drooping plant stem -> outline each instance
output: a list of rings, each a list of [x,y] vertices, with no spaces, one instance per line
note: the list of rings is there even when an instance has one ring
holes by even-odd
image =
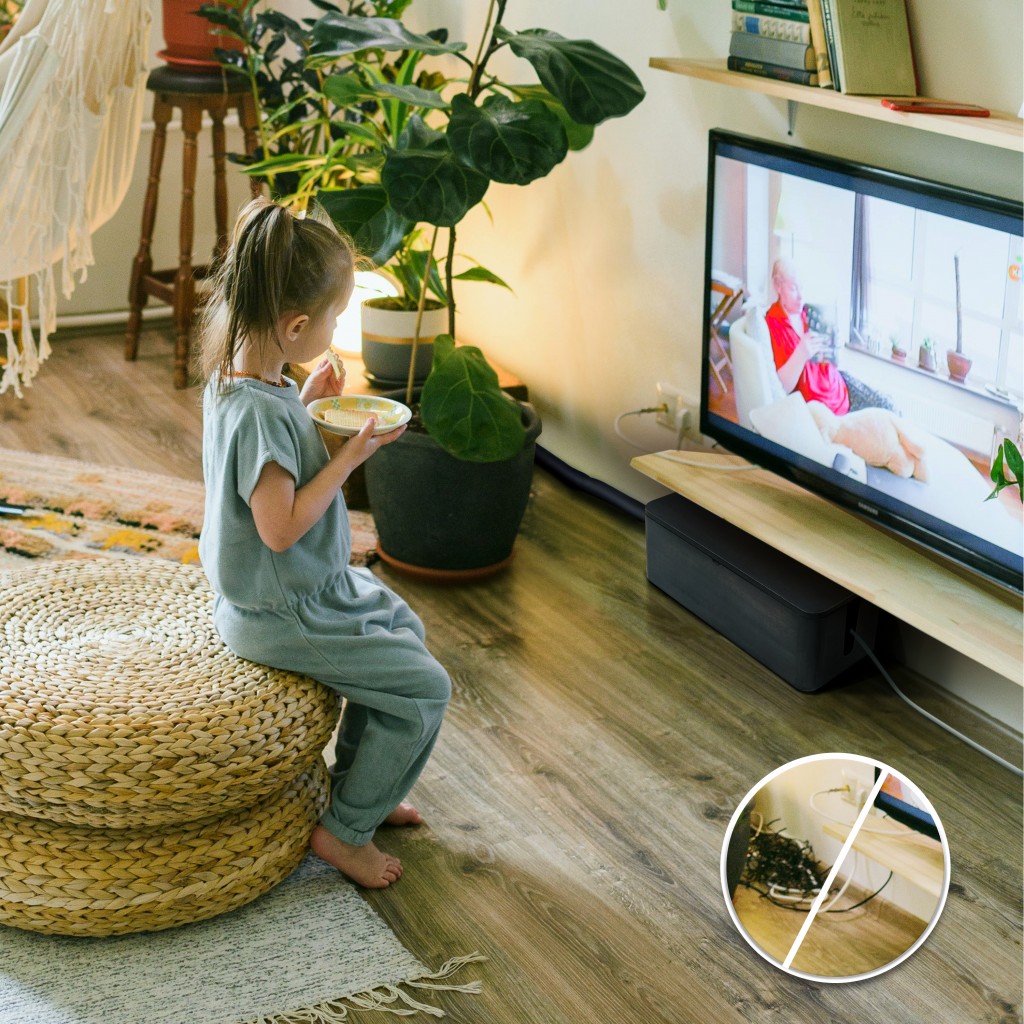
[[[416,359],[423,315],[426,300],[428,284],[434,260],[434,254],[439,228],[435,226],[431,241],[418,302],[417,315],[415,323],[411,350],[406,392],[406,405],[411,406],[415,374]],[[449,285],[449,300],[451,294]]]

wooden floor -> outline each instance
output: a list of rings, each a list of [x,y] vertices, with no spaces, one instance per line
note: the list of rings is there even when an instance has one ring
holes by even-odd
[[[431,648],[452,674],[455,696],[436,751],[413,795],[431,827],[390,833],[381,844],[401,855],[407,871],[398,886],[367,896],[405,945],[430,966],[478,949],[489,961],[466,968],[458,980],[483,979],[483,995],[436,994],[453,1021],[486,1024],[647,1024],[651,1022],[823,1022],[965,1024],[1018,1021],[1021,1013],[1021,788],[1015,777],[907,709],[868,669],[841,686],[813,695],[796,692],[646,582],[643,526],[538,471],[512,569],[488,583],[446,590],[408,581],[379,566],[379,572],[424,618]],[[902,965],[872,980],[850,985],[811,984],[778,971],[752,951],[730,921],[719,880],[721,846],[730,817],[742,797],[771,770],[795,758],[818,752],[846,752],[875,757],[909,776],[933,800],[948,833],[954,873],[946,909],[929,941]],[[137,364],[122,363],[120,335],[62,338],[25,399],[0,397],[0,445],[199,477],[201,430],[198,391],[173,392],[169,340],[161,328],[148,329]],[[1020,746],[902,672],[899,679],[921,702],[1017,759]],[[352,1013],[353,1021],[376,1021],[379,1013]]]

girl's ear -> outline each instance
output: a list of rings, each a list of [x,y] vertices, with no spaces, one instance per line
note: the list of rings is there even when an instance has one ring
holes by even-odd
[[[301,336],[302,332],[310,319],[308,315],[291,312],[282,316],[279,322],[279,336],[284,340],[288,342],[294,342]]]

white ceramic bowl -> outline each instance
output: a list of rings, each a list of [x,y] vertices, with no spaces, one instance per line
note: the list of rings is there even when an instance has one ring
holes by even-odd
[[[374,396],[341,396],[317,399],[308,406],[308,411],[318,426],[332,433],[345,436],[352,436],[358,433],[369,416],[374,416],[378,422],[373,435],[387,433],[408,422],[411,417],[411,410],[403,404],[386,398]]]

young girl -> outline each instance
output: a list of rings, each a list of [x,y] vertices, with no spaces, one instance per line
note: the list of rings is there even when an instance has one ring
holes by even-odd
[[[300,220],[279,205],[257,198],[242,209],[205,315],[202,354],[205,375],[203,460],[206,489],[205,517],[199,545],[201,561],[215,593],[214,623],[229,649],[247,660],[309,675],[342,694],[347,701],[337,742],[330,805],[310,839],[313,851],[360,885],[379,889],[397,880],[403,872],[399,860],[379,850],[371,840],[380,824],[419,824],[419,812],[403,801],[430,756],[450,694],[450,678],[424,646],[423,625],[407,605],[366,570],[349,568],[350,532],[341,486],[353,471],[380,447],[397,439],[405,427],[374,437],[372,418],[330,458],[305,406],[316,398],[341,393],[344,384],[324,358],[301,390],[281,373],[285,362],[310,362],[329,348],[335,323],[352,295],[354,259],[351,247],[331,226],[311,216]]]

